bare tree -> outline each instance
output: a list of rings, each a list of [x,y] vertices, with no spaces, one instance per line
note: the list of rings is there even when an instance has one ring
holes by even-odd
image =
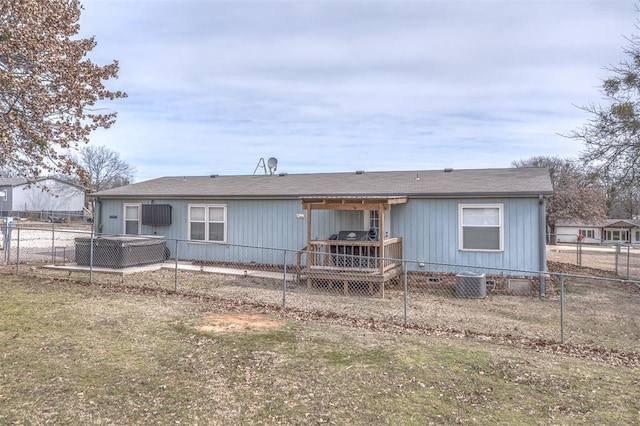
[[[99,113],[96,104],[101,101],[125,97],[123,92],[106,90],[103,82],[117,77],[118,61],[99,67],[85,56],[97,45],[93,38],[83,39],[76,37],[79,30],[79,20],[82,8],[78,0],[2,0],[0,4],[0,157],[3,161],[3,167],[31,182],[41,176],[58,173],[70,175],[81,173],[76,163],[69,157],[68,152],[78,148],[79,144],[88,142],[90,133],[97,128],[109,128],[115,121],[116,112]]]
[[[132,182],[135,174],[135,168],[120,157],[119,153],[104,146],[93,146],[89,145],[82,148],[79,153],[79,158],[72,157],[83,169],[83,174],[73,177],[72,180],[82,184],[91,192],[95,192],[120,186],[126,185]]]
[[[601,91],[604,104],[592,103],[579,107],[590,116],[584,125],[571,133],[569,137],[583,142],[586,147],[581,159],[600,170],[602,174],[615,179],[617,186],[633,187],[640,185],[640,36],[633,35],[627,39],[629,43],[624,52],[628,57],[620,61],[618,65],[608,67],[611,76],[603,81]]]
[[[18,177],[18,175],[16,171],[11,169],[7,167],[4,164],[0,164],[0,178],[9,178]]]
[[[74,154],[69,154],[69,158],[79,165],[81,171],[74,175],[68,175],[58,174],[55,176],[62,180],[79,185],[85,188],[87,192],[95,192],[126,185],[132,183],[135,173],[135,167],[120,158],[119,153],[104,146],[95,146],[89,145],[79,149],[79,157]],[[93,214],[95,206],[93,199],[87,199],[88,214]]]
[[[606,219],[606,194],[604,188],[593,175],[582,169],[570,160],[562,159],[556,157],[539,156],[512,162],[512,167],[543,167],[549,169],[554,194],[547,203],[546,213],[548,230],[550,237],[550,243],[555,244],[556,223],[561,220],[581,221],[589,223]]]
[[[631,219],[638,219],[640,208],[640,190],[636,187],[626,186],[616,197],[611,204],[608,214],[610,218]]]

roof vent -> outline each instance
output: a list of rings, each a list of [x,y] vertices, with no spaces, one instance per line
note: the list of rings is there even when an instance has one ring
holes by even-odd
[[[453,168],[445,168],[444,171],[446,173],[451,173],[453,170]]]
[[[355,174],[356,173],[358,175],[364,174],[365,173],[364,170],[356,170]]]
[[[278,176],[283,177],[289,175],[286,173],[279,173]]]
[[[216,178],[220,175],[216,174],[212,174],[211,173],[210,178]]]

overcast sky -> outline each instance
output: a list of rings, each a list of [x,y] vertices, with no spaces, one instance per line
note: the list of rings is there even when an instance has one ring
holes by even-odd
[[[575,106],[602,100],[598,85],[609,74],[605,68],[624,59],[625,37],[635,33],[638,15],[635,0],[485,0],[343,1],[85,0],[80,35],[95,36],[98,44],[89,57],[101,65],[116,59],[120,62],[119,80],[109,81],[108,88],[126,91],[129,97],[105,105],[119,114],[114,127],[93,134],[91,143],[110,147],[137,168],[136,181],[165,176],[224,174],[252,174],[261,158],[277,157],[278,172],[299,173],[315,172],[510,167],[512,161],[538,155],[577,156],[583,146],[562,136],[584,123],[588,116]]]

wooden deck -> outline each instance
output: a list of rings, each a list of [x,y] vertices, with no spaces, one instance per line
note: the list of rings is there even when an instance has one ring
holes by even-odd
[[[342,286],[343,295],[349,295],[351,289],[359,285],[365,285],[369,294],[379,293],[384,298],[385,288],[388,282],[402,275],[403,271],[401,267],[387,270],[384,274],[380,274],[377,270],[357,270],[331,269],[324,267],[312,267],[305,270],[304,277],[309,287],[318,287],[325,284],[336,285]]]
[[[299,253],[298,262],[299,277],[306,280],[308,286],[331,285],[341,285],[345,295],[349,294],[349,288],[364,285],[372,295],[377,291],[383,298],[386,284],[403,273],[402,264],[402,238],[389,238],[381,241],[314,240]],[[306,254],[306,262],[301,261],[302,253]]]

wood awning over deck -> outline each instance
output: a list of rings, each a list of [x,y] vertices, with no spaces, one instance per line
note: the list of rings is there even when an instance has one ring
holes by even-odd
[[[401,196],[311,196],[309,197],[301,197],[302,206],[307,212],[307,244],[310,244],[312,240],[312,219],[311,210],[375,210],[379,211],[380,224],[379,235],[385,236],[384,222],[384,211],[390,209],[391,205],[398,204],[403,204],[407,202],[407,197]],[[383,250],[380,255],[384,255]]]
[[[375,196],[319,196],[315,197],[301,197],[303,209],[308,210],[322,210],[388,210],[392,204],[403,204],[407,202],[407,197],[399,196],[391,196],[387,197]]]
[[[312,210],[376,210],[379,212],[380,224],[379,235],[384,236],[386,231],[384,227],[385,222],[384,218],[385,214],[385,210],[389,210],[392,205],[399,204],[403,204],[407,202],[407,197],[403,196],[311,196],[309,197],[301,197],[302,206],[307,212],[307,246],[312,242]],[[379,255],[384,256],[383,237],[381,237],[380,246],[381,250]]]
[[[356,246],[367,246],[366,252],[370,253],[368,247],[373,247],[374,257],[380,260],[375,263],[377,271],[375,279],[381,279],[380,291],[384,296],[384,285],[388,278],[393,278],[399,270],[396,264],[391,265],[385,259],[387,248],[394,248],[393,253],[401,255],[402,242],[400,238],[383,238],[386,234],[385,225],[385,211],[389,211],[392,205],[407,203],[407,196],[311,196],[301,197],[302,207],[307,211],[307,244],[305,249],[315,252],[324,251],[329,247],[342,243],[333,241],[312,241],[312,210],[378,211],[380,228],[378,233],[380,237],[378,241],[358,242],[341,242]],[[343,267],[341,271],[331,271],[336,276],[343,280],[346,286],[350,278],[344,278],[345,272]],[[319,261],[313,257],[308,261],[316,266],[324,265],[325,261]],[[329,269],[325,266],[322,274],[327,274]],[[360,281],[364,280],[361,272],[357,277]],[[320,253],[319,257],[325,259]],[[394,271],[393,275],[390,270]]]

